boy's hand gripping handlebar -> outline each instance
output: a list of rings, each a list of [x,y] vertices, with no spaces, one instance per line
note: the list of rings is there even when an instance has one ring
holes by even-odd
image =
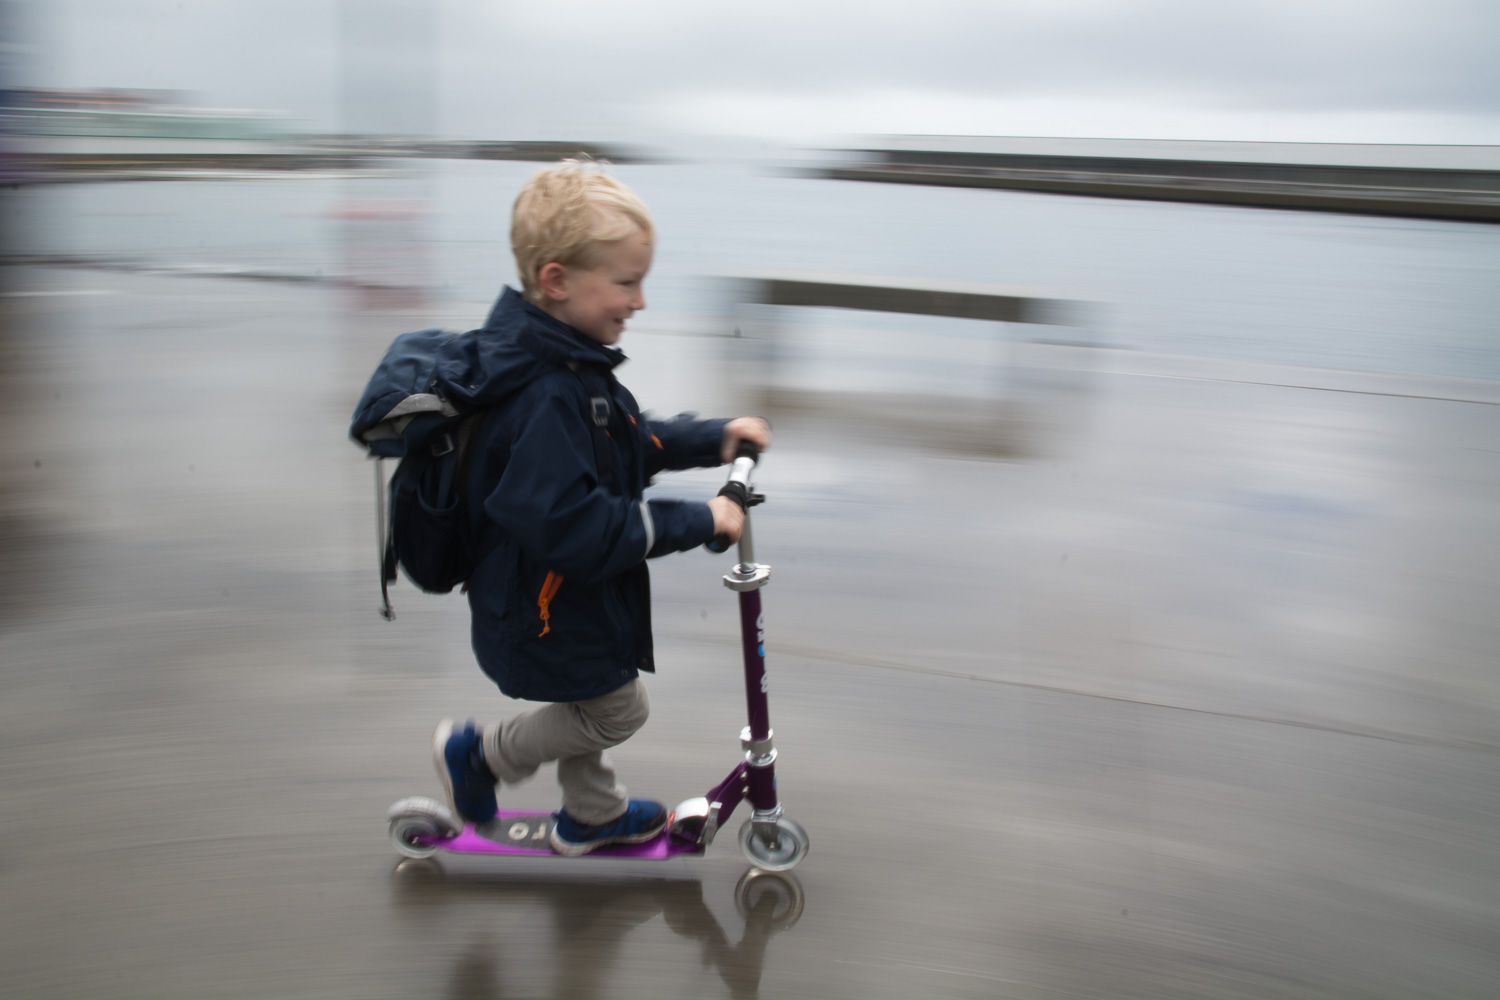
[[[731,499],[744,511],[764,501],[764,496],[753,492],[750,483],[759,455],[759,449],[751,442],[742,440],[739,444],[730,469],[728,480],[716,495]],[[726,535],[720,534],[714,536],[704,547],[716,553],[726,552],[732,543]]]

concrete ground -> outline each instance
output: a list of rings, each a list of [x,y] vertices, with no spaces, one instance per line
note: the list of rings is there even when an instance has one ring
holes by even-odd
[[[472,326],[481,307],[359,315],[337,291],[260,282],[12,268],[0,383],[6,427],[0,467],[0,797],[0,995],[22,997],[1485,997],[1500,994],[1500,749],[1495,510],[1500,490],[1500,410],[1473,387],[1319,388],[1315,372],[1249,379],[1228,365],[1088,372],[1036,416],[1036,448],[1004,461],[811,413],[782,420],[759,481],[770,501],[754,515],[760,558],[775,568],[765,601],[779,780],[788,813],[810,831],[814,849],[795,875],[805,908],[791,926],[774,891],[737,908],[735,886],[747,867],[727,835],[702,858],[663,864],[462,859],[402,866],[386,838],[384,809],[401,796],[438,793],[427,746],[436,718],[513,711],[472,663],[463,601],[396,590],[397,622],[378,620],[371,470],[344,437],[353,398],[391,335],[433,321]],[[695,551],[654,564],[658,655],[651,724],[615,755],[634,792],[673,801],[703,792],[735,764],[743,716],[734,597],[718,583],[728,560]],[[648,405],[710,409],[731,395],[711,339],[652,332],[644,315],[622,377]],[[552,807],[556,791],[547,773],[507,797],[522,807]],[[708,495],[720,472],[677,476],[662,489]]]

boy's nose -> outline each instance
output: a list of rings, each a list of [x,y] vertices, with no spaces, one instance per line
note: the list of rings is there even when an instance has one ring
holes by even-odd
[[[643,290],[638,290],[635,295],[631,304],[632,309],[636,311],[643,311],[646,307],[646,302]]]

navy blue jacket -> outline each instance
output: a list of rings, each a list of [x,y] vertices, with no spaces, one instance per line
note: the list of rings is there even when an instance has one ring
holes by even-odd
[[[439,391],[462,410],[491,406],[473,442],[467,484],[472,531],[495,546],[468,581],[473,647],[482,669],[511,697],[542,701],[575,701],[606,694],[653,667],[648,558],[697,547],[713,536],[712,516],[705,502],[643,499],[643,491],[657,471],[719,465],[724,420],[647,420],[612,371],[625,358],[527,302],[514,290],[506,287],[482,329],[451,341],[437,365]],[[606,426],[595,428],[593,397],[608,400]]]

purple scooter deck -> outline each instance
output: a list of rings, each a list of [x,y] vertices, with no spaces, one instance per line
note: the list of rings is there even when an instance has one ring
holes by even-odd
[[[549,813],[501,811],[493,821],[478,825],[468,823],[455,837],[431,839],[427,844],[453,853],[546,857],[561,857],[549,847],[549,839],[555,820]],[[702,845],[675,838],[669,832],[673,816],[669,815],[667,827],[657,836],[641,844],[617,845],[597,849],[583,856],[644,860],[662,860],[683,855],[704,853]]]

